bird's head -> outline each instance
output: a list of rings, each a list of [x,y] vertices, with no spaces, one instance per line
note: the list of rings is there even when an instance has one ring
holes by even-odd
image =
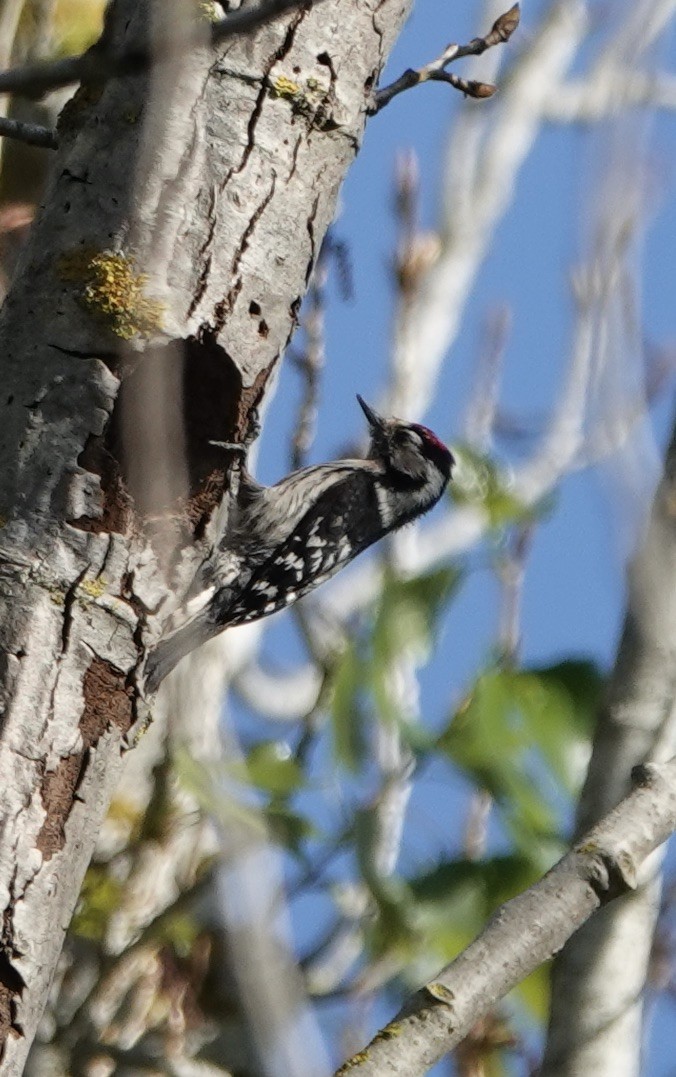
[[[368,421],[371,439],[368,455],[370,459],[381,460],[389,470],[414,483],[423,483],[429,480],[431,471],[435,471],[442,476],[444,485],[450,479],[455,460],[447,446],[428,427],[394,418],[386,419],[376,413],[358,394],[357,399]]]

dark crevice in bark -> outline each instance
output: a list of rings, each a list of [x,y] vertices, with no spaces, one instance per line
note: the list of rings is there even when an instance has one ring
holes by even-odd
[[[256,226],[262,215],[274,196],[277,177],[273,169],[270,189],[252,215],[234,254],[231,271],[233,282],[226,296],[216,306],[213,317],[215,331],[219,332],[224,326],[228,316],[232,311],[242,288],[242,279],[239,272],[242,259],[248,248]]]
[[[86,575],[89,567],[85,566],[67,589],[64,599],[64,610],[62,626],[62,635],[61,646],[62,656],[67,651],[69,643],[73,619],[73,609],[76,599],[76,593],[79,586]]]
[[[9,1036],[19,1037],[24,1035],[23,1030],[17,1018],[17,1006],[26,985],[21,975],[14,966],[13,960],[21,954],[14,942],[13,918],[15,903],[15,894],[16,868],[9,889],[10,899],[2,915],[2,926],[0,936],[0,1063],[4,1056],[6,1042]]]
[[[320,197],[318,194],[313,202],[310,214],[307,221],[307,230],[310,241],[310,256],[306,271],[305,283],[308,284],[314,267],[316,256],[316,244],[314,228]]]
[[[289,344],[299,324],[299,315],[302,302],[302,296],[297,296],[292,302],[289,307],[290,321],[290,327],[285,344],[285,350]]]
[[[100,516],[83,516],[67,521],[73,526],[81,530],[97,533],[128,533],[132,517],[132,502],[122,477],[119,462],[106,444],[106,436],[90,435],[81,454],[78,458],[78,464],[91,473],[99,476],[102,495],[102,510]]]
[[[287,182],[288,182],[294,177],[296,173],[298,156],[301,145],[303,141],[303,136],[299,136],[295,141],[292,153],[292,163]]]
[[[187,314],[187,319],[191,318],[195,312],[207,288],[213,257],[211,249],[214,237],[217,222],[216,205],[216,193],[213,186],[210,191],[209,205],[206,216],[208,224],[208,230],[197,256],[197,264],[201,267]]]
[[[268,80],[273,67],[291,51],[297,29],[311,5],[306,4],[292,18],[283,41],[264,66],[260,89],[247,126],[247,142],[240,163],[231,174],[242,173],[256,144],[256,129],[268,91]]]
[[[127,685],[124,673],[105,660],[95,656],[84,675],[83,682],[84,706],[79,724],[83,746],[81,750],[62,758],[56,768],[43,775],[40,793],[46,815],[36,841],[36,847],[42,854],[45,861],[50,860],[65,844],[65,828],[81,783],[90,761],[91,753],[106,730],[113,724],[123,735],[128,732],[133,720],[132,688]]]

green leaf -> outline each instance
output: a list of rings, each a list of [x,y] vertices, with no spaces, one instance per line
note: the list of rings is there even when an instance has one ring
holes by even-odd
[[[102,941],[106,934],[109,921],[114,912],[119,908],[124,892],[124,884],[113,877],[107,865],[94,865],[89,867],[85,876],[71,928],[74,934],[92,941]]]
[[[516,853],[479,859],[460,858],[443,862],[432,870],[407,881],[411,891],[417,902],[444,905],[458,888],[471,887],[476,898],[480,898],[480,907],[476,909],[479,924],[500,905],[531,885],[539,878],[539,873],[531,859],[521,854]]]
[[[333,675],[331,714],[334,750],[337,760],[350,770],[356,772],[362,764],[366,756],[365,719],[362,709],[360,696],[365,676],[365,660],[359,650],[358,643],[354,642],[349,645],[340,659]]]
[[[494,797],[521,849],[527,850],[529,841],[536,837],[545,860],[557,851],[552,845],[557,810],[561,810],[561,789],[571,795],[577,792],[591,728],[599,705],[603,681],[597,669],[591,662],[570,660],[548,667],[521,670],[497,669],[486,672],[478,678],[470,694],[439,739],[438,746],[451,759]]]
[[[317,835],[317,831],[313,824],[303,815],[290,809],[283,801],[273,800],[264,808],[263,813],[268,826],[271,839],[300,856],[302,843],[306,840]]]
[[[543,1025],[547,1020],[549,1013],[551,966],[551,962],[545,962],[536,969],[514,989],[514,993],[533,1018]]]
[[[305,778],[303,770],[291,756],[287,744],[276,741],[264,741],[255,745],[248,754],[246,761],[246,775],[250,784],[264,791],[278,795],[289,795],[305,785]]]
[[[600,673],[591,662],[569,661],[554,666],[525,670],[513,675],[514,702],[519,708],[527,729],[557,780],[562,783],[570,794],[577,793],[582,777],[582,765],[585,760],[585,746],[589,740],[600,702],[603,683]]]
[[[438,618],[459,586],[462,579],[462,571],[455,566],[448,566],[410,579],[402,579],[389,571],[385,573],[381,595],[376,611],[373,635],[373,650],[375,660],[385,662],[412,646],[425,657],[429,655]]]
[[[174,766],[177,779],[181,785],[195,800],[201,809],[218,820],[226,827],[236,823],[251,830],[252,834],[264,837],[267,831],[259,809],[242,804],[230,793],[227,787],[228,781],[232,782],[231,768],[222,763],[208,765],[196,760],[185,750],[178,750],[174,758]]]
[[[372,640],[372,658],[368,679],[378,714],[382,720],[393,722],[399,721],[406,728],[409,716],[401,713],[400,702],[392,690],[392,667],[402,654],[412,655],[420,666],[429,658],[439,617],[461,582],[462,573],[456,566],[449,566],[409,579],[402,579],[389,571],[385,573],[383,587],[376,611]],[[417,731],[411,730],[411,741],[415,740]]]
[[[542,790],[533,756],[538,750],[521,713],[514,680],[519,675],[507,670],[498,670],[481,674],[468,698],[438,740],[438,747],[496,800],[521,850],[527,852],[534,842],[541,844],[543,840],[552,838],[555,830],[555,815]]]
[[[464,444],[457,448],[458,468],[455,482],[449,485],[450,494],[456,504],[478,506],[486,511],[492,528],[499,529],[509,524],[526,522],[539,519],[550,512],[552,507],[551,498],[545,499],[535,505],[526,505],[516,497],[510,488],[509,479],[497,460],[488,455],[479,453],[468,445]]]

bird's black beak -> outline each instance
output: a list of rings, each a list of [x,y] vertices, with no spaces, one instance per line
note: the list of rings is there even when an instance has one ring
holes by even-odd
[[[385,421],[382,417],[377,414],[363,399],[358,393],[357,396],[357,400],[365,415],[370,427],[374,431],[382,431]]]

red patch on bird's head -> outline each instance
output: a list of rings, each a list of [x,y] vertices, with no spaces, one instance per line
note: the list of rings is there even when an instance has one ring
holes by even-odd
[[[433,431],[425,426],[418,424],[411,424],[413,429],[418,433],[441,465],[443,470],[446,470],[449,475],[455,462],[455,458],[450,450]]]
[[[431,429],[419,424],[412,424],[412,428],[425,440],[434,446],[439,450],[442,450],[447,453],[450,452],[448,448]]]

